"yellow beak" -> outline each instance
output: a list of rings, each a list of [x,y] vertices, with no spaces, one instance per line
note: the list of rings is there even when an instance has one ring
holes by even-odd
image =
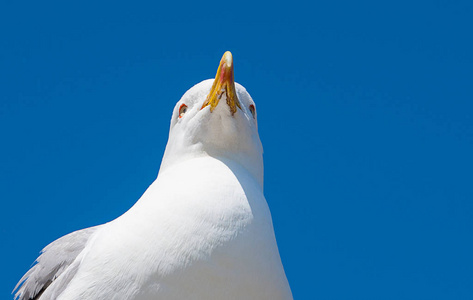
[[[220,62],[215,79],[206,100],[203,105],[201,109],[202,109],[210,104],[210,111],[212,112],[218,104],[220,100],[225,93],[226,96],[226,101],[231,110],[232,115],[237,111],[237,107],[241,109],[240,103],[236,94],[234,78],[233,63],[232,53],[228,51],[224,53],[224,54]]]

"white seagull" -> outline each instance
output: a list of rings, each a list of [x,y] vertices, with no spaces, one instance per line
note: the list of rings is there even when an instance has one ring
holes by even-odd
[[[194,86],[184,94],[173,110],[168,141],[158,176],[134,206],[121,216],[109,223],[77,231],[60,238],[44,248],[36,263],[21,279],[16,288],[15,298],[22,300],[31,299],[91,300],[110,299],[293,299],[281,261],[274,233],[270,211],[263,193],[263,150],[257,128],[257,114],[254,102],[244,87],[234,82],[233,59],[229,51],[222,56],[215,80],[206,80]]]

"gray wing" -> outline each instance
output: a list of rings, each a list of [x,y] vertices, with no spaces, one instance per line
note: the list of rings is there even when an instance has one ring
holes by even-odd
[[[17,291],[14,298],[20,300],[33,300],[40,299],[42,294],[52,282],[56,280],[74,261],[84,248],[92,234],[101,226],[96,226],[73,232],[56,240],[44,248],[32,267],[20,280],[12,292]],[[62,277],[68,277],[68,282],[72,278],[74,274],[66,274]]]

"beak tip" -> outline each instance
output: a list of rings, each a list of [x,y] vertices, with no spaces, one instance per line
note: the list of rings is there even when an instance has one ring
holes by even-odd
[[[223,56],[222,59],[223,63],[224,61],[227,67],[231,67],[233,64],[233,59],[232,55],[230,51],[226,51]]]

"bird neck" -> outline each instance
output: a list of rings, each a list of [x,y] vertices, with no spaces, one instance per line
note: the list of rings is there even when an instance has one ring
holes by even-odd
[[[230,156],[228,155],[223,155],[220,153],[215,153],[211,154],[206,152],[199,152],[201,153],[190,155],[180,155],[178,160],[172,156],[164,155],[158,175],[158,177],[162,174],[176,166],[186,163],[188,163],[192,160],[199,159],[207,159],[211,161],[216,161],[222,163],[235,173],[245,173],[254,178],[263,191],[264,181],[264,172],[262,156],[258,157],[252,157],[244,156],[238,153]],[[208,171],[202,168],[201,172],[206,172]]]

